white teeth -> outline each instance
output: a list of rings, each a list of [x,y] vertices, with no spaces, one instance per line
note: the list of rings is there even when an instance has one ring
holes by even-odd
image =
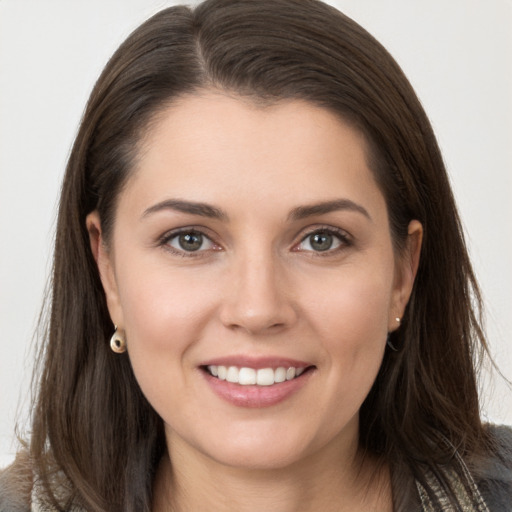
[[[261,386],[268,386],[274,384],[274,370],[271,368],[264,368],[262,369],[258,369],[256,378],[257,380],[257,384]]]
[[[218,374],[218,378],[221,380],[225,380],[226,378],[227,372],[227,368],[224,366],[218,366],[217,369]]]
[[[270,386],[276,383],[281,383],[287,380],[291,380],[299,376],[305,371],[305,367],[297,368],[293,367],[285,368],[286,367],[256,369],[245,367],[239,368],[235,366],[209,365],[207,368],[210,374],[216,377],[220,380],[225,380],[231,383],[237,383],[241,385],[249,385]]]
[[[232,366],[228,368],[226,377],[226,381],[234,383],[238,383],[239,379],[239,373],[238,368]]]
[[[282,367],[280,367],[276,369],[274,373],[274,382],[278,383],[283,382],[286,380],[286,368]]]
[[[242,385],[252,385],[256,384],[257,380],[257,377],[256,370],[249,368],[244,367],[240,369],[238,379],[238,383]]]

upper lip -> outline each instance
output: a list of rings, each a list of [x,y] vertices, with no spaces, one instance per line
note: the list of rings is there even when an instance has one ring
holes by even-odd
[[[305,368],[313,365],[307,362],[286,357],[274,356],[268,356],[260,357],[237,355],[231,355],[229,356],[219,357],[205,361],[199,366],[234,366],[239,368],[246,367],[256,369],[286,367]]]

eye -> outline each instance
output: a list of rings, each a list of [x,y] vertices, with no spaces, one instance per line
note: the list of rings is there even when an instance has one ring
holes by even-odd
[[[347,236],[340,232],[330,229],[321,229],[313,232],[304,237],[297,247],[297,250],[302,251],[308,251],[321,252],[332,251],[337,249],[344,245],[349,245]]]
[[[176,251],[181,253],[185,252],[189,253],[214,249],[216,245],[209,238],[199,231],[189,230],[169,235],[164,241],[165,244]]]

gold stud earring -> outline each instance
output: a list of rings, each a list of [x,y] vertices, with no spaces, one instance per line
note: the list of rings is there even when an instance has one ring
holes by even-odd
[[[110,340],[110,347],[112,351],[118,354],[124,353],[126,350],[126,341],[123,335],[121,335],[118,331],[118,329],[116,325],[115,327],[115,331]]]

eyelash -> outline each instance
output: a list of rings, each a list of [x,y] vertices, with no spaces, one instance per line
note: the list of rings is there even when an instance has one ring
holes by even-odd
[[[204,228],[196,228],[192,226],[165,233],[158,241],[158,245],[175,255],[182,257],[201,257],[212,251],[218,251],[222,249],[213,239],[204,232]],[[353,243],[348,233],[341,229],[330,226],[321,226],[313,228],[301,238],[299,243],[293,246],[292,251],[297,252],[312,253],[316,256],[323,257],[331,256],[336,253],[352,245]],[[208,241],[213,247],[205,250],[198,249],[194,251],[188,251],[184,249],[178,249],[171,246],[170,242],[181,235],[199,235],[204,240]],[[301,249],[298,247],[311,237],[318,234],[331,236],[337,239],[339,243],[337,247],[324,250],[319,250]]]
[[[341,229],[330,226],[319,226],[312,229],[302,237],[299,243],[294,246],[294,251],[299,252],[305,252],[312,253],[317,257],[327,257],[337,253],[353,245],[351,238],[347,232]],[[339,245],[334,248],[329,248],[323,251],[306,250],[298,248],[298,247],[311,237],[318,234],[322,234],[334,237],[339,241]]]
[[[220,246],[213,241],[212,237],[204,233],[204,228],[187,227],[165,233],[158,241],[158,245],[175,255],[182,257],[196,257],[194,258],[205,256],[205,253],[212,251],[216,251],[220,250]],[[184,249],[178,249],[171,246],[170,243],[173,239],[177,238],[181,235],[199,235],[204,241],[208,241],[213,247],[206,250],[202,250],[188,251]]]

